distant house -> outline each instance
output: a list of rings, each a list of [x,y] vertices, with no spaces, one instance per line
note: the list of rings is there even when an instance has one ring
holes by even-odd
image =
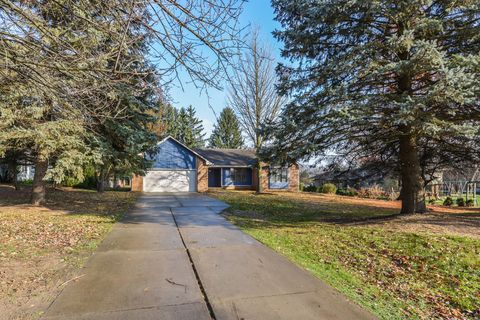
[[[35,171],[35,167],[32,165],[24,164],[17,167],[17,181],[24,181],[33,180]],[[12,182],[8,180],[13,176],[10,175],[8,167],[6,164],[0,164],[0,182]]]
[[[153,167],[143,176],[134,176],[132,180],[132,191],[155,192],[205,192],[212,188],[256,190],[258,185],[257,160],[254,151],[242,149],[191,149],[172,137],[168,137],[158,144],[158,151],[153,159]],[[262,165],[261,183],[263,191],[298,191],[299,185],[299,172],[297,163],[282,167],[272,166],[266,164]]]

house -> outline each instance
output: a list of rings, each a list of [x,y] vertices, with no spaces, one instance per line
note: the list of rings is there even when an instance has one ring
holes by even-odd
[[[212,188],[256,190],[258,183],[257,159],[254,151],[242,149],[191,149],[172,137],[168,137],[158,143],[158,151],[152,159],[153,163],[152,168],[148,170],[145,176],[135,175],[132,180],[132,191],[155,192],[205,192]],[[261,184],[264,191],[298,191],[299,183],[299,172],[297,163],[282,167],[274,167],[264,163],[262,167]]]
[[[26,181],[33,180],[35,171],[35,167],[34,165],[26,164],[22,164],[18,166],[17,167],[17,175],[16,177],[17,181]],[[0,163],[0,182],[4,182],[11,183],[14,177],[8,165]]]

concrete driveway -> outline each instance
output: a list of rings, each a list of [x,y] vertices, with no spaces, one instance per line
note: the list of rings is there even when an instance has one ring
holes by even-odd
[[[118,223],[80,273],[81,277],[77,281],[69,283],[45,313],[44,319],[263,319],[374,319],[371,315],[349,301],[343,296],[304,270],[298,267],[242,232],[218,214],[228,206],[220,201],[200,194],[146,194],[141,197],[134,208],[122,222]]]

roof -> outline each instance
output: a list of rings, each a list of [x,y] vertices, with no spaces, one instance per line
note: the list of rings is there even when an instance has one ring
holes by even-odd
[[[255,165],[257,161],[256,159],[255,151],[250,149],[216,149],[198,148],[194,150],[205,158],[215,166],[237,166],[242,167],[246,166],[250,167]]]
[[[168,140],[172,140],[174,141],[197,156],[208,162],[209,162],[209,159],[205,158],[204,156],[200,154],[196,151],[194,149],[190,148],[181,142],[171,136],[168,136],[156,144],[159,145],[163,143]]]

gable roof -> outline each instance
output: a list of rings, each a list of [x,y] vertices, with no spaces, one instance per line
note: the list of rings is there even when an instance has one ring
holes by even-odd
[[[171,136],[168,136],[156,144],[159,145],[163,143],[168,140],[172,140],[180,145],[197,156],[204,160],[208,163],[210,162],[209,159],[205,158],[205,157],[194,150],[195,149],[190,148],[176,139]]]
[[[256,155],[254,150],[244,149],[218,149],[196,148],[195,151],[200,154],[209,161],[215,166],[227,166],[250,167],[255,165],[257,161]]]

